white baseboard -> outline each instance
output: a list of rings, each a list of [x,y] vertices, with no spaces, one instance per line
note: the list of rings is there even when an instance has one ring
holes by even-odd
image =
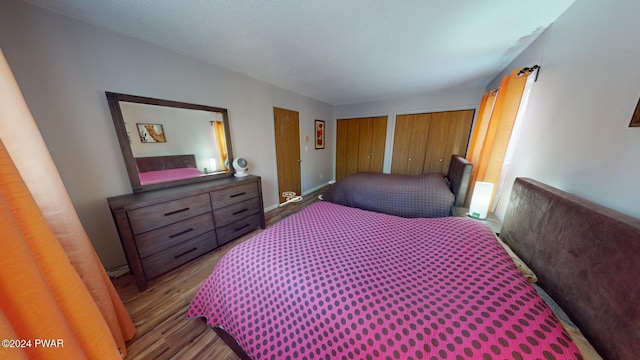
[[[330,184],[332,182],[327,182],[308,190],[304,192],[303,192],[302,196],[308,195],[308,194],[319,190]]]

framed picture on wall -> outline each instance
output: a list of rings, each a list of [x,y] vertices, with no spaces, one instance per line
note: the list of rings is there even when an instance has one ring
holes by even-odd
[[[166,142],[165,136],[162,124],[137,123],[137,127],[141,142],[144,143],[162,143]]]
[[[325,147],[325,121],[321,120],[315,120],[315,149],[324,149]]]
[[[639,99],[632,117],[629,127],[640,127],[640,99]]]

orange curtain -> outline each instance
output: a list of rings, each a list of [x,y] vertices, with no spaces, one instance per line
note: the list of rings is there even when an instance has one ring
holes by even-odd
[[[226,144],[226,140],[224,128],[224,125],[222,121],[212,121],[213,126],[214,134],[218,148],[219,159],[220,163],[220,167],[226,167],[225,162],[227,159]]]
[[[0,135],[0,217],[4,252],[0,258],[0,338],[31,340],[31,346],[19,349],[0,347],[0,358],[65,358],[118,359],[126,355],[125,341],[135,336],[135,327],[96,254],[81,224],[60,177],[3,55],[0,51]],[[34,344],[37,339],[55,340],[59,347],[47,348]]]
[[[528,76],[527,74],[517,76],[521,69],[516,69],[502,79],[499,89],[490,91],[484,94],[481,102],[478,116],[471,139],[467,158],[473,165],[471,180],[472,188],[476,181],[490,182],[497,186],[499,180],[505,156]],[[466,200],[470,202],[472,194]]]

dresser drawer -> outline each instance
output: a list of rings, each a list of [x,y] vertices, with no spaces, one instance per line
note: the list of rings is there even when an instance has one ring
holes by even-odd
[[[146,278],[150,279],[170,270],[212,250],[217,246],[216,235],[213,231],[207,233],[155,254],[142,260],[142,265]]]
[[[184,241],[213,230],[214,226],[212,214],[209,212],[183,221],[166,226],[161,228],[146,232],[135,237],[136,242],[140,256],[144,258],[165,249],[179,244]]]
[[[258,196],[259,194],[258,184],[254,182],[249,182],[249,183],[228,188],[217,191],[211,192],[211,203],[214,210],[225,207],[229,205],[247,200]]]
[[[153,205],[133,210],[128,212],[129,219],[134,236],[135,235],[189,218],[211,211],[209,193],[191,196],[176,200]]]
[[[226,243],[259,227],[260,227],[260,214],[258,213],[244,218],[240,220],[221,227],[216,227],[217,236],[218,240],[218,244],[221,245]]]
[[[239,220],[250,215],[260,212],[260,205],[259,198],[254,198],[249,200],[234,204],[221,209],[216,210],[213,212],[214,216],[215,225],[219,227]]]

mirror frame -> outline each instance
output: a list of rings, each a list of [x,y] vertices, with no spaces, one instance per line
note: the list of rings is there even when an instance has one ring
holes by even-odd
[[[105,92],[114,124],[130,182],[133,192],[140,192],[199,182],[203,182],[233,176],[234,172],[233,166],[231,166],[233,159],[228,113],[227,109],[167,100],[109,92]],[[160,183],[145,185],[141,185],[137,166],[130,143],[120,105],[120,101],[134,103],[205,111],[222,113],[224,126],[227,149],[227,156],[229,164],[229,171],[222,173],[164,182]]]

